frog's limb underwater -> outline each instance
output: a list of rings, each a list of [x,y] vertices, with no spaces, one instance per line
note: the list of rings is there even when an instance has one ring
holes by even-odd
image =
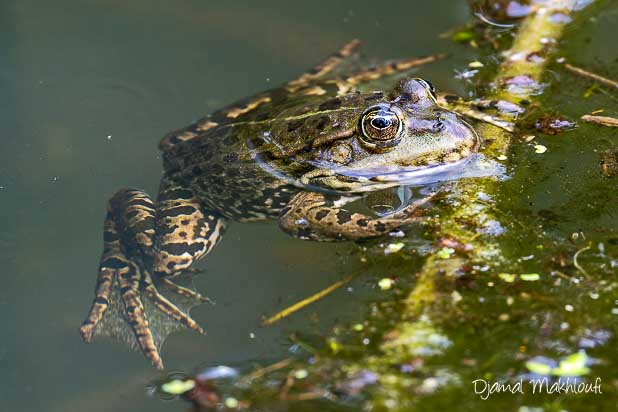
[[[294,92],[309,85],[325,76],[331,72],[349,57],[353,54],[353,53],[361,44],[360,40],[354,39],[345,45],[339,50],[297,78],[287,83],[286,88],[289,92]]]
[[[339,94],[344,94],[354,90],[356,86],[380,79],[380,78],[408,71],[412,68],[431,63],[444,58],[446,54],[440,53],[424,57],[416,58],[409,58],[392,61],[384,64],[366,68],[344,76],[337,76],[333,74],[334,70],[352,56],[354,52],[362,43],[357,39],[355,39],[345,45],[336,53],[335,53],[297,78],[287,83],[286,88],[289,92],[293,93],[298,92],[302,89],[308,89],[310,93],[314,93],[321,94],[320,88],[315,85],[321,81],[325,83],[336,83]]]
[[[343,205],[357,199],[356,197],[334,197],[317,192],[299,192],[290,202],[287,207],[283,209],[279,221],[279,225],[285,232],[294,237],[305,240],[327,241],[350,240],[359,240],[381,236],[408,224],[418,222],[421,211],[420,207],[432,199],[433,193],[390,215],[378,218],[372,218],[364,214],[351,212],[343,209]]]
[[[136,260],[145,260],[146,256],[138,256],[139,252],[153,245],[154,223],[154,205],[150,198],[139,190],[128,190],[124,189],[117,192],[109,201],[107,214],[104,225],[104,248],[100,263],[94,301],[87,317],[80,328],[80,332],[85,342],[91,342],[97,325],[106,313],[109,306],[113,288],[120,288],[121,299],[124,305],[128,321],[131,325],[140,346],[145,355],[151,359],[153,365],[157,366],[161,363],[152,334],[144,317],[144,308],[137,291],[141,275],[139,266],[128,255],[130,243]],[[143,247],[137,247],[138,242]],[[116,214],[120,209],[121,215]]]
[[[91,342],[96,327],[106,313],[113,287],[119,289],[127,320],[144,355],[158,368],[164,368],[145,313],[141,294],[146,295],[160,311],[191,329],[204,334],[203,329],[188,315],[158,292],[154,282],[165,283],[172,292],[199,300],[206,300],[197,293],[177,285],[167,279],[180,273],[213,248],[222,236],[225,226],[225,219],[215,213],[205,214],[191,190],[163,183],[156,206],[147,194],[140,190],[126,189],[120,190],[110,199],[108,212],[104,225],[104,250],[101,259],[94,301],[87,317],[80,329],[84,341]]]
[[[362,70],[345,77],[340,80],[335,80],[340,94],[344,94],[354,90],[357,86],[377,80],[383,77],[389,76],[408,71],[412,68],[435,62],[444,58],[447,54],[440,53],[419,58],[411,58],[398,60],[381,65]]]

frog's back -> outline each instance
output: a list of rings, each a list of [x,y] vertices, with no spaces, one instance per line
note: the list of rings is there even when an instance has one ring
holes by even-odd
[[[233,129],[235,133],[244,129],[249,130],[261,129],[263,131],[269,131],[276,122],[284,120],[284,117],[301,117],[311,115],[310,111],[333,109],[333,100],[341,104],[341,100],[337,95],[337,86],[333,83],[324,83],[324,84],[305,89],[301,92],[292,92],[283,87],[270,90],[238,101],[214,112],[194,122],[187,126],[168,133],[159,144],[159,149],[164,152],[170,151],[180,153],[183,149],[185,142],[204,139],[210,140],[220,138],[224,135],[223,130]],[[228,140],[228,146],[232,144]]]
[[[240,221],[257,220],[276,217],[289,200],[298,190],[287,178],[288,174],[301,175],[306,169],[291,171],[292,166],[284,160],[279,160],[286,172],[273,169],[271,164],[272,152],[279,143],[269,141],[273,128],[289,127],[282,119],[282,113],[292,113],[300,115],[316,101],[328,100],[326,89],[321,89],[320,97],[309,95],[293,95],[281,88],[245,99],[219,110],[181,129],[171,132],[163,138],[159,146],[163,153],[165,177],[190,186],[204,203],[229,218]],[[334,96],[337,90],[329,90]]]
[[[240,140],[239,132],[232,127],[218,125],[205,132],[201,132],[197,137],[179,142],[163,152],[165,178],[191,188],[201,201],[211,209],[233,220],[242,221],[259,220],[276,217],[295,192],[294,187],[263,168],[249,149],[249,144]]]

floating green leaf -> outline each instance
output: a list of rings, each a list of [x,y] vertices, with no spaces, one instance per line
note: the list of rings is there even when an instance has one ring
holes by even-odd
[[[195,386],[195,381],[191,379],[185,380],[180,380],[176,379],[165,383],[161,385],[161,390],[166,393],[173,395],[179,395],[184,393],[194,388]]]
[[[396,253],[400,251],[405,245],[404,243],[400,242],[396,243],[394,243],[388,244],[384,251],[385,254],[387,255],[392,253]]]
[[[392,279],[388,278],[383,278],[378,282],[378,286],[383,290],[388,290],[392,287],[394,282]]]
[[[465,42],[474,39],[475,35],[473,31],[469,30],[463,30],[454,34],[451,38],[453,41],[458,42]]]
[[[591,370],[585,365],[589,362],[589,358],[586,353],[582,351],[570,355],[560,361],[557,367],[553,367],[549,364],[538,360],[528,360],[525,365],[530,372],[540,375],[562,377],[567,376],[571,377],[580,376],[588,374]],[[550,363],[554,363],[550,359]]]
[[[589,98],[594,92],[596,90],[599,88],[598,84],[594,83],[584,92],[583,97],[584,98]]]
[[[453,253],[454,255],[455,250],[452,248],[447,247],[443,247],[440,251],[437,252],[437,257],[441,259],[446,259],[450,258]]]
[[[520,277],[522,280],[527,281],[536,281],[540,279],[540,275],[536,273],[528,273],[526,274],[521,274]]]
[[[528,369],[531,372],[540,375],[550,375],[552,371],[552,367],[551,366],[541,362],[535,361],[528,361],[525,365]]]
[[[587,354],[583,351],[571,355],[560,361],[559,366],[551,371],[553,375],[560,376],[579,376],[588,374],[590,370],[586,365],[588,358]]]
[[[225,399],[224,404],[226,408],[230,409],[234,409],[238,408],[239,404],[239,403],[237,399],[232,397],[229,397]]]
[[[294,375],[295,379],[305,379],[308,375],[308,371],[305,369],[302,369],[295,371]]]
[[[547,151],[547,147],[539,144],[534,146],[535,150],[535,153],[540,154],[545,153]]]
[[[499,276],[498,277],[508,283],[510,283],[514,282],[516,275],[514,274],[505,273],[501,273],[497,275]]]

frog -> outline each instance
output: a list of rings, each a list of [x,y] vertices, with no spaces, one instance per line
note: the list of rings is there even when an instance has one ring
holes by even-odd
[[[360,43],[354,40],[307,72],[280,87],[240,100],[164,136],[159,145],[164,169],[156,199],[141,189],[127,188],[119,190],[109,199],[103,230],[103,245],[92,306],[79,330],[84,341],[91,342],[101,321],[108,313],[112,292],[118,293],[124,319],[142,352],[155,368],[162,369],[164,365],[144,308],[144,299],[148,300],[167,317],[200,334],[205,330],[190,316],[159,290],[164,286],[173,294],[201,301],[207,300],[199,292],[178,283],[176,279],[192,270],[196,262],[209,254],[221,240],[228,223],[275,220],[283,231],[297,239],[319,241],[358,241],[382,236],[416,222],[431,196],[427,195],[390,214],[377,216],[349,210],[346,205],[368,194],[398,184],[381,178],[373,171],[385,168],[423,168],[460,161],[478,151],[482,142],[473,127],[458,114],[439,105],[435,88],[428,80],[405,76],[389,91],[363,91],[361,86],[380,78],[394,75],[436,60],[438,56],[404,59],[346,73],[339,72]]]

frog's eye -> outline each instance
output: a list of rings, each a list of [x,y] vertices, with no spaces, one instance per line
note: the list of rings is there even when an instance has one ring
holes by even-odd
[[[423,86],[427,91],[434,101],[437,101],[436,91],[435,88],[431,82],[430,84],[430,82],[420,78],[419,78],[414,79]]]
[[[398,113],[386,107],[381,106],[377,106],[368,109],[361,118],[360,123],[361,139],[365,144],[378,149],[386,149],[394,146],[400,141],[403,130],[403,122]]]

